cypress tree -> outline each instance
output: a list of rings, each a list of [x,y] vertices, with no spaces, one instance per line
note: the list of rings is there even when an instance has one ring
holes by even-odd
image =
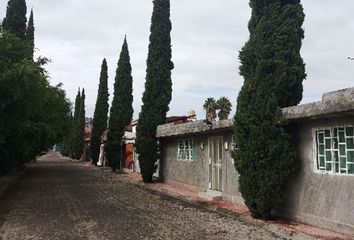
[[[69,157],[73,158],[74,150],[73,151],[74,145],[74,140],[75,124],[75,117],[71,112],[70,117],[70,131],[67,136],[68,140],[68,157]],[[76,109],[76,101],[75,103],[75,107]],[[75,111],[75,109],[73,110]]]
[[[68,157],[71,155],[72,149],[71,151],[72,146],[72,142],[71,144],[72,139],[71,135],[71,131],[73,127],[72,125],[73,121],[73,116],[71,112],[69,117],[69,121],[68,125],[69,125],[68,131],[67,131],[65,136],[64,136],[62,145],[61,154],[66,157]]]
[[[34,50],[34,30],[35,32],[34,24],[33,13],[33,9],[31,9],[31,11],[27,27],[26,32],[26,39],[29,43],[31,47],[32,51],[32,56],[33,58]]]
[[[80,143],[81,135],[79,129],[80,118],[81,100],[81,93],[79,88],[75,101],[75,105],[73,121],[72,128],[73,126],[72,133],[72,152],[71,157],[75,159],[79,159],[80,157]]]
[[[27,39],[26,38],[26,27],[27,17],[26,19],[27,8],[25,0],[9,0],[7,6],[6,16],[3,20],[2,25],[3,29],[7,30],[13,33],[18,37],[23,40]]]
[[[304,64],[300,55],[301,42],[304,36],[302,26],[304,19],[303,9],[299,0],[280,0],[276,1],[266,0],[251,0],[252,16],[249,23],[250,38],[241,51],[239,56],[241,64],[240,73],[244,78],[244,83],[237,100],[237,111],[235,117],[235,134],[238,148],[234,152],[235,166],[240,175],[239,180],[240,190],[247,206],[254,217],[259,218],[270,219],[272,209],[281,203],[283,190],[286,180],[298,167],[295,151],[290,137],[285,130],[285,122],[279,108],[298,104],[302,97],[302,82],[306,76]]]
[[[101,69],[99,86],[98,91],[94,114],[90,149],[91,147],[91,155],[92,163],[96,165],[98,161],[100,150],[101,141],[101,137],[102,133],[106,130],[107,126],[108,102],[109,93],[108,92],[108,71],[107,62],[105,58],[102,63]]]
[[[131,122],[133,113],[133,109],[132,104],[133,100],[132,89],[132,82],[130,58],[129,54],[128,45],[125,37],[120,56],[116,73],[114,88],[114,94],[112,104],[110,111],[109,125],[108,129],[107,138],[107,142],[105,146],[106,154],[108,161],[109,166],[112,167],[113,172],[120,167],[120,163],[122,159],[122,142],[125,131],[125,127]]]
[[[86,124],[85,105],[85,91],[83,88],[80,100],[80,107],[78,129],[79,149],[78,147],[79,152],[78,153],[79,158],[82,156],[84,148],[85,140],[84,142],[85,128]]]
[[[79,114],[80,108],[81,94],[80,89],[79,87],[78,92],[75,99],[74,115],[74,121],[77,121]]]
[[[136,144],[143,181],[147,183],[152,181],[152,176],[157,167],[156,163],[159,158],[159,147],[155,137],[157,126],[166,122],[166,114],[169,110],[169,106],[172,96],[172,90],[171,71],[174,67],[171,58],[172,56],[170,30],[171,32],[170,9],[170,0],[153,0],[154,7],[152,15],[150,32],[151,30],[149,49],[147,63],[147,70],[145,88],[142,99],[143,103],[142,109],[139,115],[139,122],[137,128],[137,137]]]

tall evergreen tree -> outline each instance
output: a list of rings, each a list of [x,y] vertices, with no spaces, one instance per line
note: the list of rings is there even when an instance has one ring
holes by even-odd
[[[130,58],[129,54],[128,45],[125,37],[120,56],[116,73],[114,88],[114,94],[112,104],[110,111],[109,125],[107,137],[107,142],[105,146],[106,153],[109,165],[114,172],[118,168],[120,168],[120,164],[122,159],[122,142],[124,135],[125,131],[125,127],[131,122],[133,113],[133,109],[132,105],[133,101],[132,88],[132,82]]]
[[[33,13],[33,9],[31,9],[30,17],[29,18],[27,27],[26,32],[26,39],[29,43],[31,47],[32,51],[32,56],[33,58],[34,50],[34,30],[35,32],[34,24]]]
[[[74,150],[73,151],[74,143],[73,145],[74,137],[74,133],[75,119],[73,114],[71,112],[70,119],[70,131],[67,136],[69,138],[68,142],[69,146],[69,152],[68,157],[69,157],[73,158],[73,154]]]
[[[76,121],[77,123],[80,110],[80,106],[81,96],[80,88],[79,87],[78,92],[75,99],[74,114],[73,118],[74,122]]]
[[[77,95],[76,94],[74,113],[73,121],[72,128],[73,126],[72,133],[72,142],[71,140],[72,146],[72,152],[71,157],[75,159],[79,159],[81,150],[80,149],[81,133],[79,130],[80,129],[79,125],[80,121],[81,101],[81,93],[79,88]]]
[[[79,121],[78,125],[78,139],[80,140],[79,143],[79,155],[78,153],[79,159],[82,155],[84,150],[85,140],[84,141],[86,122],[85,103],[85,89],[83,89],[81,94],[80,103]],[[79,137],[80,135],[81,137],[80,139]]]
[[[100,150],[101,141],[101,137],[102,133],[106,130],[107,126],[108,102],[109,93],[108,92],[108,71],[107,62],[105,58],[102,63],[101,69],[99,86],[98,91],[94,114],[90,149],[91,147],[91,155],[92,163],[96,165],[98,161]]]
[[[72,125],[73,121],[73,117],[72,113],[70,113],[69,120],[69,128],[65,135],[63,139],[62,145],[61,154],[66,157],[69,157],[72,151],[72,141],[71,132],[73,127]]]
[[[271,212],[274,207],[280,204],[282,197],[282,193],[286,180],[299,167],[290,137],[284,129],[285,122],[282,117],[280,107],[296,105],[302,100],[302,81],[306,77],[304,64],[300,55],[301,42],[304,36],[302,26],[304,19],[303,9],[299,0],[279,0],[275,1],[267,0],[251,0],[252,15],[249,25],[250,38],[241,51],[239,57],[241,62],[240,73],[245,80],[237,101],[237,111],[235,117],[235,134],[238,148],[234,152],[235,166],[240,175],[239,180],[240,190],[247,206],[254,217],[267,219],[271,218]]]
[[[171,33],[170,8],[170,0],[153,0],[154,5],[151,22],[149,52],[147,62],[147,71],[145,89],[142,100],[143,104],[141,112],[139,116],[139,122],[137,128],[137,139],[136,144],[142,176],[144,182],[152,182],[152,177],[155,170],[156,172],[156,163],[159,158],[159,147],[155,137],[157,126],[166,122],[166,114],[169,110],[169,106],[172,96],[172,90],[171,71],[174,66],[171,60],[172,56],[170,31]]]
[[[26,39],[26,27],[27,17],[26,19],[27,8],[25,0],[9,0],[7,6],[6,16],[3,20],[2,24],[2,28],[11,32],[21,39],[24,40]]]

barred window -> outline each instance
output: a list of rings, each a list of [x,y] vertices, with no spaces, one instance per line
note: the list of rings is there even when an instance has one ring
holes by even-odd
[[[179,140],[178,143],[178,147],[177,160],[192,161],[195,159],[195,140],[191,139],[187,139],[185,140]]]
[[[354,130],[353,126],[341,126],[339,127],[335,127],[320,129],[316,130],[316,168],[318,171],[338,174],[345,175],[354,175]]]

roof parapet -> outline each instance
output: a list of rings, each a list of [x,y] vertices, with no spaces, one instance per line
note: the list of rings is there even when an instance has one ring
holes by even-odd
[[[323,94],[321,101],[284,108],[282,110],[284,117],[290,121],[297,121],[309,118],[318,118],[330,116],[338,116],[342,114],[347,114],[349,113],[354,116],[354,87],[340,90]],[[229,120],[215,121],[210,125],[209,125],[203,120],[181,124],[177,124],[171,123],[158,126],[156,136],[159,137],[165,137],[174,136],[220,130],[223,129],[232,129],[233,125],[233,119],[227,119]]]
[[[322,97],[322,101],[295,106],[282,109],[285,118],[289,120],[303,119],[306,118],[318,118],[325,115],[333,115],[341,113],[345,113],[350,112],[354,110],[354,88],[348,88],[340,90],[326,93]]]
[[[200,120],[198,121],[185,123],[181,124],[177,124],[171,123],[158,126],[157,129],[156,136],[159,137],[164,137],[182,135],[210,131],[214,130],[232,128],[233,126],[233,120],[229,119],[228,120],[214,121],[213,121],[211,125],[208,125],[204,120]]]

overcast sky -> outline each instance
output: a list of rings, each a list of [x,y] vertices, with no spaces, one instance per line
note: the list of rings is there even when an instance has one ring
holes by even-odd
[[[87,116],[92,116],[96,99],[101,64],[103,57],[107,58],[109,70],[109,90],[112,98],[115,72],[125,33],[127,36],[132,66],[134,94],[134,118],[137,118],[142,103],[141,99],[144,88],[150,21],[153,6],[151,0],[63,0],[59,1],[37,0],[27,0],[28,13],[32,6],[34,10],[36,54],[50,58],[53,62],[46,67],[50,73],[52,85],[62,82],[69,98],[73,101],[79,87],[84,87],[86,92],[86,108]],[[250,17],[250,10],[247,0],[171,0],[172,42],[173,60],[175,67],[172,73],[173,89],[173,97],[168,115],[183,115],[193,108],[200,119],[205,117],[202,106],[206,98],[211,97],[217,98],[224,96],[229,98],[235,107],[236,99],[243,80],[239,73],[238,53],[248,38],[247,24]],[[304,94],[303,103],[320,100],[322,93],[353,86],[354,72],[354,62],[346,58],[354,55],[354,0],[329,0],[313,1],[302,1],[306,16],[304,25],[305,33],[302,50],[302,56],[306,64],[307,78],[304,82]],[[0,18],[3,19],[6,10],[7,0],[0,0]]]

